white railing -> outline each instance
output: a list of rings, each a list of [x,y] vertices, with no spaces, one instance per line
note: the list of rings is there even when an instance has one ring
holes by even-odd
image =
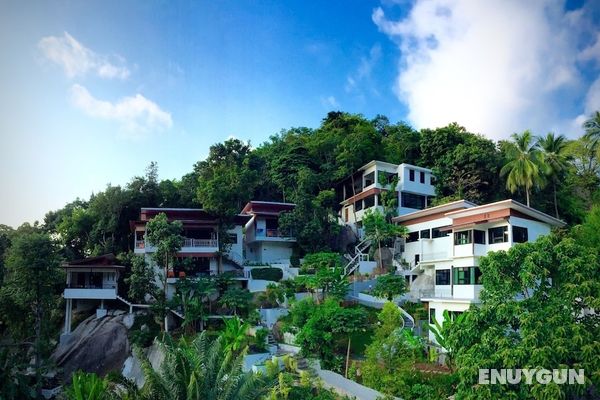
[[[185,238],[184,242],[183,247],[217,247],[218,243],[217,239],[197,239]]]

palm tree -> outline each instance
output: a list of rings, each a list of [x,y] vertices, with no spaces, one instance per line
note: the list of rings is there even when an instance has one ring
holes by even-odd
[[[223,347],[223,350],[227,353],[238,354],[243,351],[248,341],[248,337],[247,332],[249,328],[249,323],[244,323],[236,316],[228,319],[224,319],[225,328],[221,335]]]
[[[557,201],[557,184],[561,175],[569,166],[569,158],[567,154],[567,141],[564,135],[559,135],[557,136],[553,133],[549,133],[544,137],[537,138],[537,144],[542,152],[542,158],[546,176],[547,176],[552,183],[553,187],[553,198],[556,218],[559,218],[559,215]]]
[[[504,149],[508,161],[503,167],[500,172],[501,177],[507,175],[507,180],[506,187],[512,194],[520,188],[524,188],[526,193],[526,200],[527,206],[530,206],[530,194],[533,187],[542,187],[545,182],[544,175],[540,168],[541,162],[541,153],[536,143],[534,143],[532,134],[528,129],[521,134],[514,133],[512,136],[513,142],[506,142]]]
[[[139,399],[166,400],[231,400],[236,399],[257,400],[263,398],[275,384],[274,379],[263,375],[250,372],[246,373],[242,371],[244,352],[237,354],[223,352],[223,336],[211,342],[204,331],[190,341],[183,338],[175,342],[168,336],[164,343],[165,358],[159,371],[155,371],[149,361],[145,359],[142,364],[145,379],[145,383],[140,392]]]
[[[600,112],[596,111],[592,117],[583,123],[583,127],[586,132],[585,136],[596,141],[600,140]]]

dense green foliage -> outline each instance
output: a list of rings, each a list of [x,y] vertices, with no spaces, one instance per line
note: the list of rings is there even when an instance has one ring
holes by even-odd
[[[447,339],[456,353],[456,365],[460,380],[456,399],[516,398],[521,399],[573,398],[583,395],[592,384],[597,392],[600,382],[600,326],[598,314],[589,311],[600,309],[600,262],[597,243],[593,248],[582,245],[576,232],[575,236],[556,234],[514,247],[508,251],[491,253],[481,261],[484,289],[481,296],[482,305],[468,311],[460,329],[453,330]],[[517,385],[478,385],[478,368],[521,368],[525,367],[541,369],[572,368],[585,370],[586,385],[574,385],[540,384],[534,381],[531,386],[523,382]],[[596,213],[579,232],[600,230]]]
[[[394,297],[403,295],[407,291],[406,282],[404,276],[391,273],[391,274],[382,275],[377,278],[376,284],[373,288],[371,293],[375,296],[391,301]]]

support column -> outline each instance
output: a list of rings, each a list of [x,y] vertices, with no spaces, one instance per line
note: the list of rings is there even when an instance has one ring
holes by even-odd
[[[70,334],[71,332],[72,309],[72,299],[67,299],[66,301],[65,320],[65,324],[64,333],[66,334]]]

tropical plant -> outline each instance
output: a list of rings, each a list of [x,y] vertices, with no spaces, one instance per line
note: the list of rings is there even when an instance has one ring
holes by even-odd
[[[180,279],[176,284],[176,292],[171,304],[175,307],[181,307],[183,312],[184,320],[182,326],[187,329],[189,334],[195,332],[199,322],[199,330],[204,330],[204,323],[207,316],[206,303],[207,298],[216,292],[216,288],[213,280],[203,277],[190,279],[188,278]]]
[[[183,338],[178,341],[174,341],[168,336],[162,345],[165,353],[165,358],[159,370],[155,371],[147,358],[143,358],[142,366],[146,382],[140,392],[142,400],[229,400],[240,399],[255,400],[262,399],[275,384],[275,380],[260,374],[242,371],[244,352],[231,353],[223,351],[225,340],[222,336],[211,342],[206,332],[202,332],[191,341]]]
[[[223,348],[226,353],[238,354],[243,351],[249,342],[249,338],[248,334],[249,324],[242,322],[242,320],[236,316],[229,318],[225,318],[223,319],[225,327],[221,335]]]
[[[461,325],[466,315],[465,313],[451,313],[447,310],[443,310],[443,320],[440,325],[439,321],[432,315],[433,324],[429,326],[430,330],[434,335],[437,344],[443,348],[445,352],[446,364],[452,370],[454,366],[454,358],[456,349],[452,346],[452,342],[447,338],[455,331],[461,329]]]
[[[600,111],[596,111],[590,118],[583,123],[583,127],[585,130],[585,136],[595,141],[600,140]]]
[[[407,292],[406,282],[404,276],[391,273],[390,274],[379,276],[373,289],[372,290],[372,294],[377,297],[384,298],[389,301],[392,301],[394,297],[400,296]]]
[[[25,354],[17,349],[6,348],[0,348],[0,399],[32,399],[36,398],[36,393],[34,389],[31,385],[27,373],[28,361]]]
[[[559,232],[511,248],[507,251],[491,252],[480,260],[484,289],[481,294],[481,303],[468,311],[460,329],[456,329],[447,338],[455,354],[455,361],[460,381],[456,390],[456,398],[483,399],[497,398],[530,399],[564,399],[594,397],[600,384],[600,351],[598,315],[589,311],[600,309],[600,262],[597,246],[591,248],[578,236]],[[529,385],[523,379],[519,384],[503,385],[480,385],[478,371],[482,368],[518,368],[522,366],[540,369],[568,368],[585,370],[585,382],[581,384],[542,384],[535,380]],[[598,219],[585,221],[599,231]]]
[[[548,133],[545,137],[541,137],[537,139],[537,143],[542,152],[542,163],[545,174],[552,184],[553,192],[553,199],[556,218],[559,218],[557,195],[557,186],[563,174],[569,167],[569,157],[567,154],[567,142],[565,136],[552,133]]]
[[[500,176],[506,176],[506,187],[512,194],[520,188],[524,189],[526,196],[526,204],[530,207],[530,196],[533,188],[544,186],[545,182],[542,167],[542,156],[537,143],[534,142],[533,134],[528,129],[520,134],[515,133],[511,136],[513,140],[510,142],[504,142],[504,149],[506,157],[506,163],[500,171]]]
[[[238,311],[247,311],[250,305],[252,298],[252,294],[247,290],[239,288],[231,287],[226,290],[224,294],[220,297],[219,302],[220,305],[232,310],[234,315],[238,315]]]
[[[408,229],[404,226],[395,224],[388,222],[383,214],[378,210],[373,211],[369,209],[364,214],[362,222],[363,222],[365,238],[373,243],[377,243],[379,256],[379,268],[383,270],[383,263],[381,250],[382,242],[388,242],[398,237],[406,237],[408,233]]]
[[[77,371],[72,376],[72,383],[66,388],[65,393],[67,400],[107,400],[111,399],[108,389],[108,382],[104,379],[99,377],[94,373],[86,373],[82,371]]]

